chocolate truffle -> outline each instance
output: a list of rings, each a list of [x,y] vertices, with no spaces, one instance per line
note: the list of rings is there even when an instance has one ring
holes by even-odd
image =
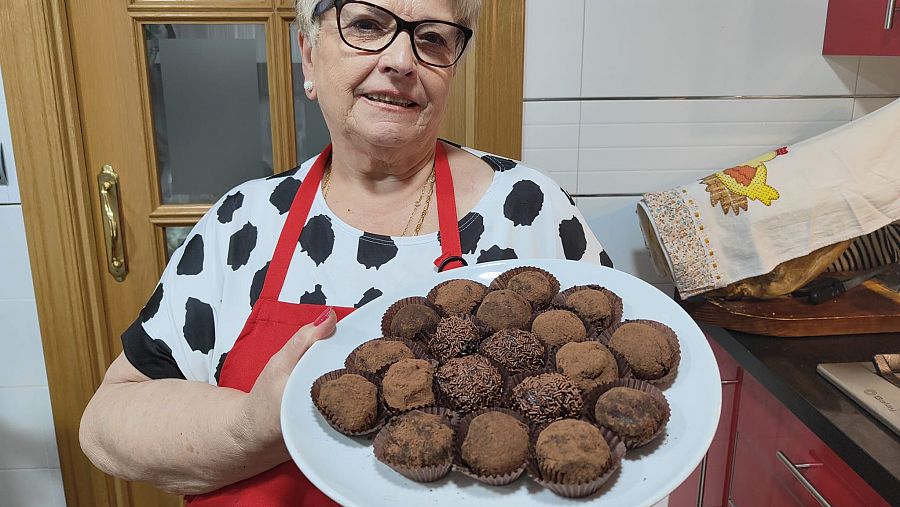
[[[529,323],[532,309],[530,303],[517,293],[510,290],[497,290],[487,294],[479,307],[476,315],[484,323],[496,330],[511,328],[525,329]]]
[[[599,396],[595,406],[594,413],[597,423],[608,428],[622,437],[626,441],[631,440],[640,444],[645,443],[658,431],[663,417],[662,411],[650,394],[639,390],[625,387],[615,387]]]
[[[647,380],[659,379],[667,374],[675,364],[675,354],[670,343],[662,330],[645,323],[635,322],[629,322],[622,325],[615,330],[609,342],[609,347],[622,355],[632,370],[636,378]]]
[[[435,332],[428,340],[428,346],[433,356],[441,362],[444,362],[474,348],[477,344],[481,336],[479,331],[471,319],[452,315],[440,320]]]
[[[566,419],[549,424],[539,435],[535,444],[535,453],[540,470],[546,479],[565,484],[583,484],[599,478],[609,469],[611,462],[611,452],[607,442],[598,428],[584,421],[572,419]]]
[[[619,374],[616,360],[610,351],[599,342],[589,341],[577,343],[573,342],[565,345],[556,352],[556,366],[559,371],[574,381],[582,391],[587,391],[604,383],[610,382],[618,378]]]
[[[544,368],[545,350],[544,345],[532,332],[516,329],[505,329],[495,333],[483,341],[479,349],[480,353],[503,367],[509,375],[524,373]]]
[[[545,423],[568,417],[578,417],[583,407],[583,403],[580,391],[577,385],[564,375],[559,373],[546,373],[527,377],[512,390],[512,405],[534,423]]]
[[[389,328],[392,336],[397,336],[412,340],[417,338],[422,333],[432,333],[435,329],[440,319],[439,315],[431,308],[425,305],[413,303],[402,307],[395,313],[391,320]]]
[[[453,403],[456,409],[462,412],[467,412],[498,405],[502,392],[502,381],[501,376],[497,369],[484,357],[476,354],[452,359],[440,367],[435,375],[438,387]]]
[[[434,303],[447,313],[452,314],[469,313],[481,302],[488,290],[488,288],[482,284],[471,280],[459,279],[446,282],[434,288],[431,296]]]
[[[506,288],[515,292],[522,296],[534,306],[541,306],[547,304],[555,296],[554,289],[549,279],[541,272],[532,270],[528,270],[517,274],[511,278],[507,283]]]
[[[451,426],[441,416],[414,410],[392,419],[379,433],[378,438],[381,442],[381,454],[379,458],[386,463],[411,468],[437,466],[445,464],[452,460],[452,453],[454,432]]]
[[[612,310],[612,303],[605,293],[596,289],[585,288],[569,293],[565,299],[565,304],[573,308],[580,316],[600,329],[604,329],[611,324]]]
[[[434,368],[429,361],[418,359],[402,359],[390,366],[385,374],[382,384],[382,390],[385,403],[388,408],[397,411],[403,411],[415,408],[433,405],[435,400],[432,388],[433,382]]]
[[[549,310],[539,314],[532,324],[532,332],[548,346],[560,346],[570,342],[578,342],[583,341],[586,337],[586,329],[584,324],[580,318],[575,314],[567,310]]]
[[[476,416],[469,424],[468,431],[461,447],[461,458],[475,473],[487,476],[505,475],[516,471],[524,464],[528,456],[529,436],[527,427],[517,419],[503,412],[491,411]]]
[[[375,373],[387,366],[392,364],[401,359],[410,358],[415,358],[414,353],[403,342],[388,340],[373,340],[363,344],[353,352],[345,363],[346,367]]]
[[[359,432],[372,428],[377,418],[377,404],[378,398],[376,385],[360,375],[354,374],[344,374],[338,378],[324,382],[319,391],[317,405],[332,422],[339,427],[350,432]]]

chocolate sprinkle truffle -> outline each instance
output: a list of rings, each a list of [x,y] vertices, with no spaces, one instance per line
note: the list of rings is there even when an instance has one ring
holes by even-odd
[[[508,474],[516,471],[524,464],[528,456],[529,436],[527,427],[517,419],[503,412],[492,411],[476,416],[469,424],[468,431],[461,447],[461,458],[475,473],[487,476],[496,476]]]
[[[507,283],[506,288],[515,292],[521,295],[534,306],[539,306],[547,304],[555,295],[550,281],[545,275],[538,271],[528,270],[517,274],[511,278]]]
[[[629,439],[640,442],[646,442],[658,431],[663,417],[662,411],[650,394],[639,390],[625,387],[614,387],[600,396],[596,403],[594,411],[595,419],[599,425],[605,426],[625,439]]]
[[[517,293],[511,290],[497,290],[487,294],[479,307],[476,315],[484,323],[496,330],[511,328],[525,329],[529,323],[532,309],[530,303]]]
[[[452,359],[440,367],[435,375],[437,386],[452,402],[457,410],[463,412],[468,412],[497,405],[500,400],[502,392],[502,381],[500,373],[487,359],[480,355],[475,354]]]
[[[381,459],[387,463],[412,468],[436,466],[448,463],[452,458],[453,440],[454,433],[452,427],[440,416],[415,410],[394,418],[379,432],[379,438],[383,441]]]
[[[579,315],[598,328],[604,329],[611,324],[610,320],[612,316],[612,303],[605,293],[597,289],[585,288],[573,292],[567,295],[565,299],[565,304],[573,308]]]
[[[608,470],[611,463],[611,452],[607,442],[598,428],[584,421],[572,419],[566,419],[552,423],[541,431],[535,444],[535,453],[539,468],[546,478],[564,484],[580,484],[592,481],[600,477]]]
[[[392,336],[396,336],[412,340],[416,339],[421,333],[433,333],[440,319],[439,315],[431,308],[425,305],[415,303],[404,306],[398,310],[391,319],[390,327],[389,328]]]
[[[505,329],[495,333],[483,341],[479,349],[480,353],[502,366],[509,375],[513,375],[537,370],[544,367],[545,351],[545,346],[532,332],[516,329]]]
[[[388,340],[372,340],[363,344],[355,350],[347,362],[346,367],[375,373],[387,366],[392,364],[401,359],[410,358],[415,358],[414,353],[403,342]]]
[[[558,350],[556,354],[556,369],[574,381],[582,391],[587,391],[602,384],[615,380],[619,375],[617,363],[611,352],[601,343],[593,341],[576,343],[568,343]]]
[[[638,322],[628,322],[617,328],[613,333],[609,343],[610,348],[622,355],[632,370],[636,378],[647,380],[654,380],[663,377],[673,368],[675,361],[675,353],[666,337],[661,330],[647,324]]]
[[[441,362],[445,362],[450,359],[461,355],[465,352],[474,348],[481,337],[480,333],[473,321],[467,318],[451,315],[440,320],[435,332],[428,340],[428,345],[433,356]]]
[[[470,280],[458,279],[449,281],[435,287],[432,297],[435,304],[449,314],[458,314],[471,312],[482,300],[489,290],[483,284]]]
[[[434,368],[430,362],[420,359],[402,359],[389,367],[382,382],[382,388],[384,400],[388,408],[397,411],[403,411],[415,408],[428,406],[434,404],[435,398],[432,387],[433,383]]]
[[[512,406],[534,423],[545,423],[569,417],[578,417],[582,410],[583,403],[580,391],[577,385],[564,375],[559,373],[546,373],[527,377],[518,384],[512,391]]]
[[[548,346],[560,346],[570,342],[579,342],[585,340],[587,331],[583,322],[577,315],[567,310],[549,310],[541,313],[537,316],[532,324],[532,332]]]
[[[360,375],[352,374],[345,374],[336,379],[324,382],[319,391],[317,405],[332,422],[339,427],[350,432],[358,432],[367,430],[373,426],[377,418],[377,407],[378,397],[376,385]]]

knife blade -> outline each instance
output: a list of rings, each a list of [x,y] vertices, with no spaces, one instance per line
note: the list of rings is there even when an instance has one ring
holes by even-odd
[[[867,280],[887,270],[891,265],[885,265],[865,271],[846,280],[832,279],[833,281],[821,287],[816,288],[808,292],[808,302],[815,305],[823,303],[839,297],[848,290],[861,284]]]

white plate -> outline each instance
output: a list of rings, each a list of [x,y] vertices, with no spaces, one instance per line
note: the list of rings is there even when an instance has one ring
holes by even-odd
[[[645,318],[664,322],[678,334],[682,356],[676,380],[664,391],[673,412],[663,439],[626,455],[620,471],[598,493],[582,501],[590,500],[592,506],[649,506],[655,504],[679,486],[696,467],[709,447],[718,423],[721,403],[721,388],[717,364],[704,336],[696,324],[674,301],[654,287],[628,274],[602,266],[570,261],[533,259],[495,262],[456,269],[421,280],[403,290],[380,297],[340,322],[334,337],[317,343],[305,354],[287,382],[281,409],[281,422],[285,441],[293,459],[313,484],[343,506],[367,506],[427,505],[440,506],[480,505],[521,507],[559,504],[570,505],[576,502],[558,496],[524,476],[508,487],[489,487],[454,472],[434,483],[420,484],[407,479],[376,460],[369,440],[347,437],[333,430],[316,410],[310,398],[310,386],[321,374],[343,367],[344,358],[360,343],[379,336],[381,317],[389,305],[402,297],[424,295],[440,281],[457,278],[467,278],[487,284],[500,273],[513,267],[531,265],[546,269],[558,278],[563,289],[580,284],[596,283],[608,288],[623,298],[625,319]]]

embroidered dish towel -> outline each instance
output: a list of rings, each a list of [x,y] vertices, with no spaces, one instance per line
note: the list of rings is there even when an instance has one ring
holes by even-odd
[[[690,297],[768,272],[782,262],[804,256],[819,248],[868,234],[900,219],[900,103],[899,99],[879,110],[843,126],[792,146],[777,149],[740,165],[719,171],[696,182],[665,191],[644,194],[637,211],[643,234],[657,270],[665,276],[672,278],[682,297]]]

